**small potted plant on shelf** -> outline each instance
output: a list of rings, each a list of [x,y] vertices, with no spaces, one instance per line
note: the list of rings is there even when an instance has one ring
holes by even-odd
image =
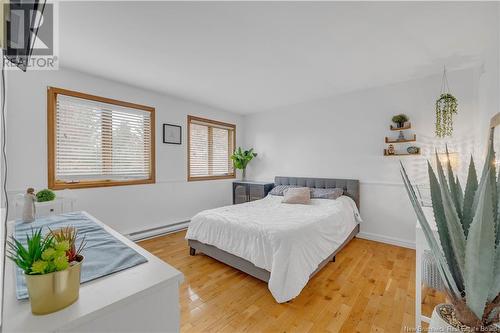
[[[444,283],[449,304],[439,304],[433,311],[429,331],[442,332],[500,332],[499,327],[495,325],[500,322],[500,238],[499,209],[500,197],[499,193],[500,187],[496,180],[495,155],[493,148],[493,130],[490,135],[489,150],[479,183],[472,157],[470,164],[464,192],[458,179],[454,174],[449,162],[447,166],[447,178],[437,154],[437,176],[429,162],[428,167],[432,203],[439,239],[435,238],[403,165],[401,172],[405,186],[427,241],[434,256],[442,279]]]
[[[238,148],[231,157],[234,167],[242,170],[242,179],[245,180],[246,178],[246,168],[248,164],[253,158],[257,156],[257,153],[254,153],[252,148],[248,150],[243,151],[240,146]]]
[[[399,114],[392,117],[392,123],[393,121],[396,125],[396,128],[402,128],[406,125],[404,124],[410,119],[404,114]]]
[[[30,235],[26,234],[26,246],[13,236],[7,243],[8,247],[7,255],[24,273],[30,301],[32,313],[38,315],[52,313],[70,305],[78,299],[79,293],[81,265],[84,259],[81,253],[85,246],[85,238],[83,238],[78,248],[75,247],[77,232],[75,228],[69,227],[49,232],[47,236],[42,236],[42,229],[32,230]]]

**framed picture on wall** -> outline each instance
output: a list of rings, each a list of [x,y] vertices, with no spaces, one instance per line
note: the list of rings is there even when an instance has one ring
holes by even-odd
[[[172,144],[181,144],[182,142],[182,127],[178,125],[167,124],[163,124],[163,143]]]

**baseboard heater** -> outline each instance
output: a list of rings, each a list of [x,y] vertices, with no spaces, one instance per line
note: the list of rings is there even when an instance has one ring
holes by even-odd
[[[126,234],[125,236],[133,241],[138,241],[147,239],[170,233],[176,232],[187,228],[190,220],[185,220],[187,221],[182,221],[171,224],[156,227]]]

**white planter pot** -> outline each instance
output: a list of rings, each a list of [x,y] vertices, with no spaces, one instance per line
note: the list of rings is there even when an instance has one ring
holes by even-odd
[[[441,315],[440,311],[438,311],[439,308],[448,304],[438,304],[434,309],[432,313],[431,319],[429,327],[429,332],[462,332],[462,331],[454,327],[447,322]]]

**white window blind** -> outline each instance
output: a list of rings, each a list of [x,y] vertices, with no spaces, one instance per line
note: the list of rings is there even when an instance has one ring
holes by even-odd
[[[188,117],[189,135],[189,165],[188,167],[190,180],[224,177],[234,177],[234,168],[230,157],[234,150],[235,140],[235,125],[194,117]]]
[[[55,109],[55,181],[67,183],[90,181],[119,181],[152,179],[152,113],[144,110],[65,95],[57,93]]]

